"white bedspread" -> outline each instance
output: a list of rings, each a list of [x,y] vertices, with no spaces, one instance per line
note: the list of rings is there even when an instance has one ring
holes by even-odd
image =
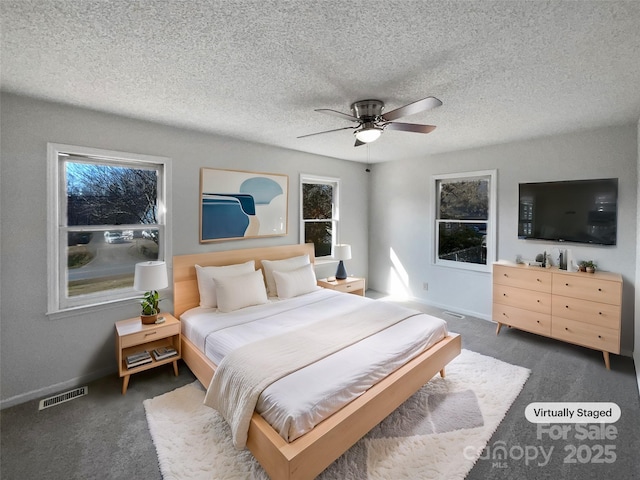
[[[422,351],[446,336],[446,324],[443,320],[420,313],[291,374],[268,386],[259,397],[256,409],[286,441],[291,441],[307,432],[323,419],[329,416]],[[217,313],[212,309],[195,308],[181,316],[183,333],[218,366],[228,353],[244,345],[327,319],[335,318],[376,301],[353,295],[344,294],[324,289],[303,296],[224,314]]]

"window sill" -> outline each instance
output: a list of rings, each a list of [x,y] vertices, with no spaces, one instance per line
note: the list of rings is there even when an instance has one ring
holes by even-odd
[[[84,316],[109,310],[111,310],[115,307],[125,306],[125,304],[130,303],[138,297],[130,297],[128,298],[123,298],[110,301],[105,301],[97,304],[73,307],[47,312],[46,315],[50,320],[55,320],[71,318],[80,316]]]
[[[332,257],[319,257],[314,260],[314,264],[317,265],[325,265],[338,263],[338,260]]]

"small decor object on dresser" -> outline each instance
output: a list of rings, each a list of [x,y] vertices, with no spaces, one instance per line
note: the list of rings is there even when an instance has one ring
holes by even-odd
[[[588,261],[581,261],[579,265],[579,270],[583,272],[592,273],[594,273],[596,269],[597,265],[591,260],[586,260]]]

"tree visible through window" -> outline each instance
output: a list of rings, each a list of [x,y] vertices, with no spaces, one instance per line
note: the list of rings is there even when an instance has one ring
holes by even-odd
[[[482,173],[463,176],[449,176],[436,179],[437,202],[436,221],[436,263],[456,262],[486,266],[494,255],[488,254],[488,248],[493,248],[494,241],[491,227],[493,197],[492,188],[492,178],[491,174]]]
[[[165,231],[164,192],[165,158],[157,162],[133,158],[124,160],[109,157],[106,151],[104,157],[56,151],[51,159],[58,196],[55,209],[50,209],[50,225],[59,231],[52,239],[55,244],[49,254],[58,259],[49,263],[57,273],[50,275],[56,296],[50,300],[49,309],[53,311],[99,303],[120,298],[127,298],[133,295],[133,276],[136,263],[149,260],[165,259]]]
[[[331,255],[337,228],[337,209],[338,179],[325,179],[303,176],[301,180],[301,210],[302,214],[301,229],[301,242],[306,243],[315,243],[315,257],[325,257]]]
[[[134,266],[137,262],[158,259],[157,184],[158,172],[154,169],[123,167],[66,160],[64,164],[66,173],[67,197],[67,229],[68,241],[67,254],[68,260],[67,293],[69,297],[107,290],[132,287]],[[98,229],[86,229],[89,225]],[[103,268],[90,268],[96,265]]]

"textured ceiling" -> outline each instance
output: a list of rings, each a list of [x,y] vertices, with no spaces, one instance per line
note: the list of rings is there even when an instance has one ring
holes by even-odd
[[[375,162],[409,158],[608,125],[637,122],[640,117],[640,1],[520,1],[316,0],[312,1],[98,0],[2,0],[1,89],[11,92],[128,116],[354,161]],[[314,108],[329,108],[348,113],[351,102],[372,97],[386,102],[386,112],[432,94],[444,102],[440,108],[400,119],[405,122],[434,124],[439,128],[429,135],[387,130],[377,142],[356,149],[350,129],[302,139],[296,136],[352,125],[344,120],[314,112]]]

